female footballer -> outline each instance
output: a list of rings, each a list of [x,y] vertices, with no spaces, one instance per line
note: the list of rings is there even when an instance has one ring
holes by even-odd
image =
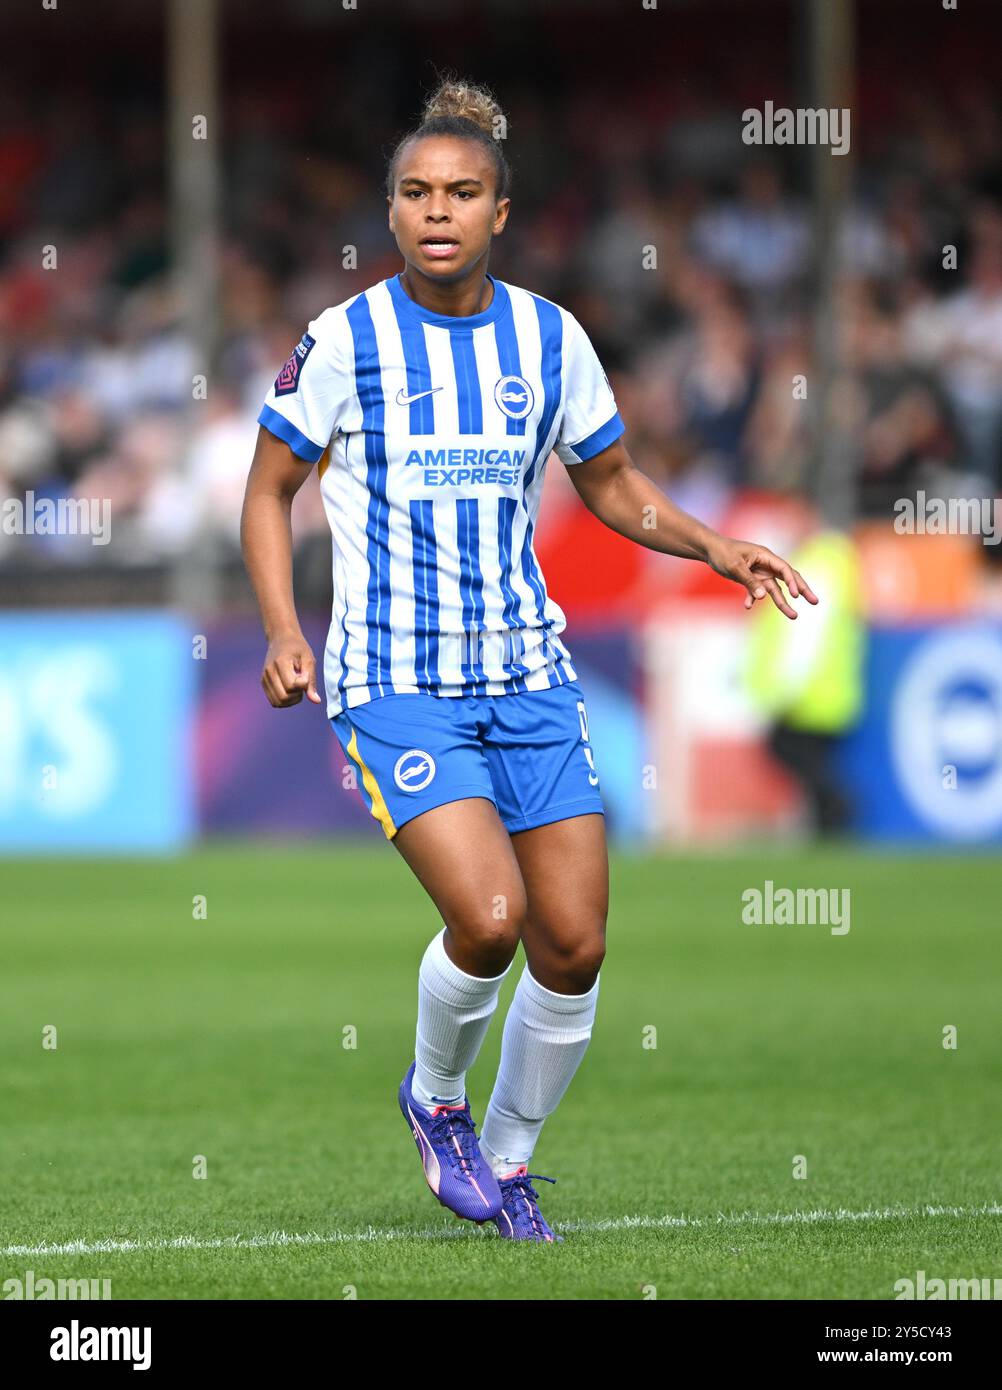
[[[603,807],[582,691],[562,634],[565,614],[547,593],[532,542],[548,457],[556,452],[586,506],[611,529],[653,550],[701,561],[745,588],[745,608],[768,597],[789,619],[797,616],[787,597],[818,601],[799,573],[763,546],[722,537],[676,507],[630,460],[614,395],[588,337],[568,310],[487,274],[489,251],[509,216],[510,169],[496,137],[501,111],[487,90],[449,79],[429,98],[421,124],[397,144],[386,175],[389,224],[404,262],[402,270],[313,319],[266,397],[243,507],[241,542],[268,640],[261,685],[273,707],[319,702],[314,657],[299,627],[292,589],[291,500],[315,463],[333,538],[333,609],[323,668],[329,722],[356,769],[368,808],[432,899],[444,923],[420,962],[415,1057],[399,1087],[399,1104],[417,1145],[427,1183],[441,1203],[465,1219],[494,1221],[505,1239],[555,1241],[527,1171],[541,1128],[570,1085],[591,1037],[605,944],[608,873]],[[503,1029],[500,1067],[478,1142],[465,1087],[520,940],[527,956]]]

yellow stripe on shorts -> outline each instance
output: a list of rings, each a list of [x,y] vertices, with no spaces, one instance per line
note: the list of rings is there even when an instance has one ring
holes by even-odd
[[[354,728],[346,750],[359,766],[362,776],[363,785],[372,802],[372,814],[382,827],[387,838],[391,840],[397,832],[397,828],[390,814],[382,793],[371,770],[362,758],[357,746],[357,736]]]

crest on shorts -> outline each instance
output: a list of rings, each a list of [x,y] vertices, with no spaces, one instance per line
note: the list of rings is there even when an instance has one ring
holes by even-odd
[[[416,792],[424,789],[435,776],[436,766],[434,758],[425,750],[410,749],[398,758],[393,771],[394,781],[401,790],[407,792]]]
[[[298,388],[301,369],[315,344],[315,340],[309,333],[305,333],[279,372],[274,384],[274,389],[276,396],[294,393]]]

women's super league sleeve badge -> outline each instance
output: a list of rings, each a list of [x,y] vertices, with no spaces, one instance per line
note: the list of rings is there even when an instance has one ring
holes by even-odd
[[[294,393],[298,388],[301,369],[315,344],[315,340],[309,333],[305,333],[281,369],[274,383],[274,389],[276,396]]]

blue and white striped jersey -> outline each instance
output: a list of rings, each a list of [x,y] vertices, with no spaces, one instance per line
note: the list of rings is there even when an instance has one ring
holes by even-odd
[[[319,462],[322,495],[333,536],[333,612],[323,665],[329,715],[391,693],[430,692],[440,696],[493,695],[548,688],[577,678],[561,638],[566,616],[546,591],[532,542],[546,463],[553,449],[567,466],[589,460],[625,431],[604,371],[585,332],[570,313],[544,298],[490,277],[495,292],[488,308],[467,318],[438,315],[414,303],[396,275],[319,314],[295,349],[267,396],[258,420],[308,463]]]

